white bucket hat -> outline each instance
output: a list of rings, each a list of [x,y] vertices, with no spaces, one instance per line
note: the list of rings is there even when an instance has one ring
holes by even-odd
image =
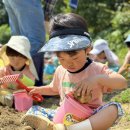
[[[108,44],[106,40],[102,39],[99,39],[95,41],[94,44],[92,51],[89,53],[96,55],[100,54],[102,51],[109,50]]]
[[[119,65],[119,61],[118,57],[114,54],[116,53],[113,53],[110,49],[108,45],[108,42],[106,40],[102,39],[99,39],[95,41],[94,44],[93,48],[90,52],[90,54],[97,55],[101,53],[103,51],[104,51],[107,59],[110,63],[117,65]]]
[[[7,44],[3,45],[3,47],[1,49],[0,53],[0,57],[3,59],[4,65],[8,65],[9,63],[8,56],[7,58],[6,52],[6,48],[7,46],[18,52],[24,56],[27,57],[28,61],[28,63],[27,63],[29,66],[30,70],[37,80],[38,78],[37,72],[35,67],[31,56],[30,51],[31,48],[30,43],[27,37],[23,36],[12,36],[8,42]]]

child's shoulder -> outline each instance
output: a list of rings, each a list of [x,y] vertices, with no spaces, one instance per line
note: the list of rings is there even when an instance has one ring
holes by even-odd
[[[88,70],[93,71],[97,73],[101,73],[109,70],[108,66],[105,64],[98,62],[93,61],[90,66],[90,69]]]
[[[59,65],[56,69],[56,71],[61,71],[59,72],[64,71],[67,70],[61,65]]]
[[[107,65],[99,62],[93,61],[91,64],[92,67],[97,67],[98,68],[99,67],[103,67]]]

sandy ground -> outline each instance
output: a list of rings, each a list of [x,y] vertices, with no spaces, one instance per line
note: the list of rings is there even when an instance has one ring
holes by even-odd
[[[12,108],[10,108],[6,106],[1,106],[0,104],[0,130],[34,130],[29,126],[27,126],[23,124],[21,124],[21,121],[20,123],[22,116],[27,112],[19,112]],[[119,123],[118,125],[117,125],[110,129],[113,130],[130,130],[130,120],[129,121],[130,112],[130,104],[127,104],[123,105],[124,108],[127,114],[128,115],[126,115],[129,119],[126,121],[126,117],[122,118],[122,119]],[[55,98],[55,100],[51,98],[47,99],[45,99],[45,101],[41,104],[39,105],[47,108],[52,108],[56,107],[57,103],[58,105],[59,99],[57,98]]]
[[[21,123],[21,119],[23,115],[24,116],[26,112],[27,111],[21,112],[16,111],[14,108],[9,108],[8,106],[4,106],[0,105],[0,130],[34,130],[29,126],[27,126]],[[55,97],[56,98],[52,97],[54,98],[46,98],[42,104],[36,103],[34,103],[34,105],[38,105],[48,108],[56,108],[59,103],[59,98]],[[52,102],[53,100],[53,104]]]
[[[16,111],[12,108],[10,108],[6,106],[7,107],[1,106],[0,107],[0,130],[28,130],[26,129],[27,127],[22,124],[21,123],[20,121],[22,116],[26,113],[24,112],[18,112]]]

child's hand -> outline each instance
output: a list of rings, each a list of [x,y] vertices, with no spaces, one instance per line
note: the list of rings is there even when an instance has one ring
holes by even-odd
[[[97,76],[93,77],[90,77],[86,79],[83,80],[76,85],[75,92],[76,92],[78,96],[85,97],[87,95],[91,95],[91,93],[95,86],[96,88],[97,84]]]
[[[74,94],[74,98],[78,101],[83,104],[87,103],[91,100],[92,96],[91,94],[84,96],[80,95],[82,96],[78,96],[76,92]]]
[[[0,78],[4,78],[2,77],[6,76],[5,73],[4,73],[0,71]]]
[[[42,95],[41,92],[42,92],[40,87],[34,87],[29,93],[29,95],[33,95],[35,93]]]

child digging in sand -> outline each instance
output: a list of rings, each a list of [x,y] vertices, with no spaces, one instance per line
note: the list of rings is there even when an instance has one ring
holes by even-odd
[[[17,74],[21,74],[21,73],[31,82],[23,82],[25,85],[30,86],[28,85],[32,86],[35,84],[35,80],[38,77],[30,54],[30,43],[28,39],[24,36],[12,36],[8,42],[7,44],[3,45],[3,47],[1,49],[0,56],[3,61],[5,65],[5,66],[0,68],[0,78],[2,78],[5,76]],[[19,89],[18,84],[14,83],[16,82],[11,82],[9,83],[4,83],[0,85],[1,89],[0,90],[0,95],[1,99],[0,103],[4,104],[2,105],[7,105],[10,107],[12,107],[13,103],[13,92]]]
[[[91,94],[91,98],[87,101],[86,105],[93,111],[92,115],[88,118],[75,124],[67,125],[63,123],[57,124],[49,120],[53,120],[54,115],[54,111],[45,109],[38,106],[33,106],[26,114],[22,119],[22,122],[25,123],[38,130],[105,130],[109,128],[123,115],[123,111],[120,104],[115,102],[110,102],[105,104],[102,99],[103,93],[118,89],[122,89],[127,87],[127,83],[124,77],[121,75],[108,69],[108,68],[105,64],[95,62],[88,58],[86,58],[90,51],[92,47],[92,42],[90,37],[88,33],[88,29],[85,20],[81,16],[71,13],[66,14],[59,14],[52,19],[51,24],[50,35],[50,39],[47,44],[45,44],[41,50],[43,52],[55,52],[59,60],[61,65],[57,68],[52,82],[48,85],[41,87],[35,87],[30,93],[30,95],[34,93],[38,93],[42,95],[60,95],[60,105],[64,104],[65,96],[70,92],[75,93],[80,97],[85,97]],[[78,116],[79,115],[73,115]]]

